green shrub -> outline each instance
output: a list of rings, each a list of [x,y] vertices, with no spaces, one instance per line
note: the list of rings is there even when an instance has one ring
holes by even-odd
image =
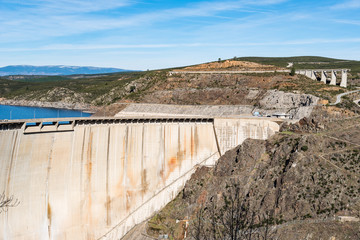
[[[301,147],[302,152],[303,151],[307,151],[308,150],[308,146],[305,145]]]
[[[294,66],[293,68],[292,66],[290,74],[291,76],[295,76],[296,71]]]

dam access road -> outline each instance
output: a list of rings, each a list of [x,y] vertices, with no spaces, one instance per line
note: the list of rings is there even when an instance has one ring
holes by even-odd
[[[0,122],[0,191],[18,200],[19,204],[0,215],[0,238],[6,240],[71,239],[120,239],[134,226],[142,222],[175,198],[197,167],[203,165],[213,166],[221,155],[230,149],[240,144],[247,138],[266,139],[279,131],[280,119],[247,117],[222,118],[194,116],[158,117],[96,118],[44,119]]]

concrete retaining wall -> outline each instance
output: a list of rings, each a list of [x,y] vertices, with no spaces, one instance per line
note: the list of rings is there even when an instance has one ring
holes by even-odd
[[[219,149],[221,153],[239,144],[248,137],[264,139],[278,130],[278,125],[272,121],[243,119],[232,120],[220,119],[212,123],[141,123],[76,125],[73,132],[61,132],[30,134],[24,134],[21,129],[0,131],[0,192],[5,192],[8,196],[12,195],[20,201],[20,205],[0,214],[0,239],[119,239],[135,225],[141,222],[163,207],[176,196],[199,164],[213,165],[220,156]]]
[[[248,138],[265,140],[274,134],[279,130],[279,125],[275,122],[267,120],[261,119],[240,119],[242,120],[234,119],[215,119],[214,123],[214,127],[216,131],[216,136],[218,140],[221,155],[227,151],[231,149],[240,144]]]

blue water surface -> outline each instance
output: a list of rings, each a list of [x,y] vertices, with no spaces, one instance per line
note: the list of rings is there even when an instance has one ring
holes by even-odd
[[[73,110],[61,109],[52,108],[30,107],[18,106],[0,105],[0,119],[2,120],[6,119],[11,120],[18,119],[51,118],[55,118],[78,117],[87,117],[91,116],[91,114],[85,112]]]

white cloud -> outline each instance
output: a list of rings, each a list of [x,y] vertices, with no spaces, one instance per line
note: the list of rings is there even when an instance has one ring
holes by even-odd
[[[162,14],[177,17],[203,16],[211,15],[219,12],[225,11],[238,10],[246,7],[255,6],[261,6],[277,4],[282,3],[288,1],[286,0],[244,0],[240,1],[223,1],[201,2],[187,7],[170,9],[163,12]]]
[[[351,9],[355,9],[360,8],[360,1],[358,0],[349,0],[344,2],[331,6],[331,9],[338,10]]]
[[[92,14],[89,17],[88,12],[97,11],[116,8],[136,3],[130,0],[105,0],[99,1],[69,0],[40,0],[20,1],[16,0],[11,2],[23,6],[15,11],[0,11],[0,42],[15,42],[37,40],[49,37],[55,37],[66,36],[104,30],[119,29],[124,29],[139,26],[150,26],[158,22],[164,22],[182,18],[187,18],[203,16],[210,17],[217,17],[216,14],[222,12],[245,9],[251,7],[262,6],[281,3],[287,0],[263,0],[213,1],[209,1],[190,4],[184,7],[167,9],[130,15],[125,17],[120,14],[116,15]],[[22,16],[20,20],[18,16]]]
[[[336,21],[334,22],[340,23],[352,25],[355,25],[360,26],[360,21],[353,20],[337,19],[333,21]]]
[[[83,44],[79,45],[75,44],[57,44],[44,46],[40,47],[30,48],[14,48],[10,49],[6,48],[0,48],[0,52],[11,52],[34,51],[48,51],[71,50],[93,50],[116,49],[153,49],[166,48],[189,47],[196,47],[209,45],[210,44],[193,43],[187,44],[180,43],[176,44],[116,44],[110,45],[102,44],[97,44],[93,45],[89,44],[85,45]]]
[[[307,45],[326,44],[339,43],[360,43],[360,38],[343,38],[339,39],[308,39],[289,41],[265,42],[253,42],[231,43],[207,43],[203,42],[195,43],[179,43],[169,44],[165,43],[161,44],[115,44],[111,45],[103,44],[95,44],[93,45],[89,44],[85,45],[69,44],[57,44],[44,46],[40,47],[30,48],[14,48],[10,49],[6,48],[0,48],[0,52],[12,52],[35,51],[56,51],[89,50],[94,50],[117,49],[156,49],[173,48],[177,48],[208,47],[235,47],[258,46],[277,46],[292,45],[296,46]]]
[[[130,0],[104,0],[100,1],[94,0],[34,0],[21,1],[17,0],[6,0],[2,1],[8,4],[15,5],[19,8],[26,10],[26,11],[36,13],[36,11],[46,15],[51,14],[51,15],[60,13],[65,14],[79,13],[94,12],[104,10],[117,8],[126,6],[132,3]]]

